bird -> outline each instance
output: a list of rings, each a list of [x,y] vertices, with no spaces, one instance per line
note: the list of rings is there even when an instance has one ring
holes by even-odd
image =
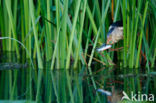
[[[104,43],[101,47],[97,48],[97,51],[100,52],[107,49],[111,48],[113,44],[114,44],[123,39],[123,22],[120,20],[121,21],[117,21],[110,25],[109,30],[107,34],[107,39],[106,43]]]

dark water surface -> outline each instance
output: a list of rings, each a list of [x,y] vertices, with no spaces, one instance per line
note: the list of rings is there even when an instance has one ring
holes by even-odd
[[[140,74],[131,73],[125,74],[121,72],[119,72],[121,73],[117,75],[115,74],[120,73],[115,71],[115,69],[107,68],[101,70],[101,71],[89,73],[89,69],[84,66],[78,70],[56,70],[52,71],[48,69],[44,70],[34,70],[31,68],[16,69],[10,70],[1,70],[0,73],[0,101],[5,100],[12,100],[13,103],[13,101],[24,100],[22,103],[26,101],[26,100],[39,102],[46,103],[50,101],[52,103],[67,103],[71,102],[78,103],[94,103],[96,102],[107,103],[107,100],[112,101],[110,96],[110,98],[109,98],[105,95],[102,93],[98,93],[96,90],[99,88],[107,91],[112,92],[112,87],[115,87],[115,91],[124,91],[128,94],[130,95],[133,90],[134,93],[151,94],[156,94],[156,86],[155,82],[156,78],[155,74],[147,74],[139,73]],[[121,93],[117,95],[119,95],[123,92],[118,92]]]
[[[138,103],[138,99],[142,103],[149,103],[153,98],[150,96],[153,95],[154,97],[154,101],[156,102],[156,73],[152,67],[150,72],[144,68],[145,69],[138,68],[138,70],[130,68],[106,67],[97,65],[92,67],[93,68],[89,68],[82,66],[76,69],[70,69],[66,70],[64,69],[60,69],[50,70],[50,63],[45,63],[43,70],[37,68],[36,64],[34,70],[31,64],[28,65],[25,61],[29,60],[20,60],[18,63],[16,59],[9,59],[3,61],[1,57],[0,62],[0,103],[33,103],[31,102],[40,103],[118,103],[124,95],[123,90],[131,100],[129,101],[125,99],[120,103]],[[106,91],[112,94],[108,97],[106,94],[101,92],[97,92],[98,89]],[[131,96],[136,96],[132,99]],[[142,99],[142,95],[145,95]],[[137,102],[131,102],[136,100]]]

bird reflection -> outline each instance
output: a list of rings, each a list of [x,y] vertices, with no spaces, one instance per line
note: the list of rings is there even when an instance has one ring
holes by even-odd
[[[97,89],[97,92],[99,92],[107,96],[108,103],[119,103],[121,100],[123,95],[121,90],[115,89],[115,88],[113,85],[111,89],[113,90],[111,91],[112,92],[108,91],[101,89]]]

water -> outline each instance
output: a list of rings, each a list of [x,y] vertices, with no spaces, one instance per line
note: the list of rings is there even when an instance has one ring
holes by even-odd
[[[23,103],[27,102],[46,103],[99,103],[106,103],[110,102],[113,103],[117,103],[116,101],[121,99],[123,95],[123,91],[128,95],[131,100],[129,103],[133,103],[131,98],[132,94],[137,94],[134,99],[137,100],[139,99],[141,102],[139,103],[144,103],[140,100],[146,101],[146,98],[141,98],[142,94],[147,94],[149,100],[150,94],[154,94],[154,101],[156,94],[156,75],[154,71],[147,74],[144,69],[138,68],[139,72],[136,74],[136,69],[128,68],[107,67],[99,66],[94,66],[94,68],[88,68],[84,66],[77,68],[77,70],[73,70],[72,68],[68,70],[63,69],[51,71],[50,69],[50,63],[44,63],[44,70],[38,69],[36,65],[34,70],[30,64],[28,67],[22,67],[17,69],[17,67],[6,69],[0,70],[0,103]],[[18,63],[13,59],[6,59],[8,60],[3,60],[5,63],[10,61],[11,63],[15,63],[22,65],[28,60],[19,61]],[[105,93],[97,92],[98,88],[109,92],[113,95],[109,96],[108,97]],[[124,100],[123,103],[128,103],[128,100]],[[151,70],[155,70],[152,67]],[[2,60],[1,58],[1,63],[3,63]],[[2,66],[1,64],[1,68],[3,68]],[[149,102],[144,102],[147,103]]]

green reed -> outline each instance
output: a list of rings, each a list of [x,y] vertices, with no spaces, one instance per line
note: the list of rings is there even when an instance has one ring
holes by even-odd
[[[155,56],[156,54],[155,45],[156,39],[155,41],[156,30],[154,29],[156,20],[155,5],[156,5],[155,1],[151,1],[145,0],[146,1],[139,0],[136,4],[136,1],[122,1],[118,0],[106,1],[92,1],[90,2],[83,0],[69,2],[68,0],[58,1],[59,0],[52,1],[48,0],[34,1],[30,0],[28,1],[24,1],[20,0],[20,2],[8,0],[0,3],[0,13],[2,14],[0,18],[0,25],[1,29],[0,32],[2,37],[11,37],[19,41],[25,45],[28,50],[27,58],[29,58],[29,54],[32,58],[36,58],[39,67],[43,69],[43,61],[51,61],[51,69],[58,68],[62,68],[66,67],[67,70],[73,63],[75,68],[77,68],[79,63],[80,64],[91,66],[93,58],[99,59],[100,61],[105,62],[106,66],[118,63],[120,61],[120,65],[125,67],[136,68],[140,67],[142,62],[146,61],[145,65],[148,69],[155,66]],[[117,51],[117,58],[113,58],[116,52],[112,51],[105,51],[102,53],[104,56],[95,51],[95,48],[106,42],[106,35],[108,31],[109,26],[113,21],[117,21],[123,19],[124,35],[124,40],[121,41],[113,46],[113,48],[123,47],[122,51]],[[20,52],[21,48],[16,42],[9,40],[2,40],[2,51],[15,51],[18,58],[22,56]]]
[[[13,102],[21,99],[20,103],[31,102],[46,102],[66,103],[70,102],[75,103],[82,103],[84,102],[97,103],[104,99],[106,103],[106,96],[103,96],[96,92],[96,89],[100,87],[98,82],[103,82],[103,88],[106,89],[107,83],[105,80],[115,80],[116,77],[110,76],[111,71],[107,73],[100,72],[103,77],[99,78],[92,76],[95,75],[94,71],[99,70],[101,66],[96,65],[95,68],[91,68],[95,58],[103,62],[104,65],[108,66],[119,63],[119,65],[126,68],[121,68],[125,75],[128,74],[127,69],[132,73],[133,72],[139,74],[141,63],[146,67],[145,71],[146,75],[156,74],[154,71],[156,54],[156,28],[156,0],[138,0],[137,2],[133,0],[101,0],[103,1],[93,0],[89,1],[85,0],[31,0],[18,0],[12,1],[8,0],[0,1],[0,40],[3,42],[0,45],[0,50],[5,51],[15,51],[18,58],[24,57],[22,49],[26,50],[26,58],[35,59],[38,66],[34,65],[40,70],[36,71],[32,71],[32,68],[26,72],[24,71],[17,71],[1,72],[0,84],[0,92],[5,94],[0,94],[0,102],[4,102],[2,99]],[[124,40],[121,40],[118,44],[113,45],[113,49],[123,47],[123,49],[116,51],[105,51],[100,54],[96,50],[101,44],[106,42],[107,34],[109,27],[111,23],[123,19],[124,35]],[[140,77],[132,78],[131,79],[127,78],[122,79],[124,85],[124,89],[128,94],[132,91],[137,92],[136,88],[141,91],[142,87]],[[55,71],[49,71],[49,69],[54,70],[55,68],[60,69],[68,69],[72,66],[77,69],[79,67],[80,71],[79,75],[69,71],[65,71],[62,73]],[[156,86],[156,81],[150,82],[151,78],[149,76],[146,82],[146,92],[148,94],[151,87],[155,90]],[[50,62],[50,64],[45,66],[44,62]],[[88,68],[82,67],[81,65],[91,66]],[[13,39],[4,39],[1,37],[11,38]],[[112,68],[107,68],[107,70],[111,70]],[[83,94],[89,94],[85,97]],[[7,62],[11,62],[10,58]],[[21,85],[15,85],[21,83]],[[39,69],[46,69],[42,70]]]

